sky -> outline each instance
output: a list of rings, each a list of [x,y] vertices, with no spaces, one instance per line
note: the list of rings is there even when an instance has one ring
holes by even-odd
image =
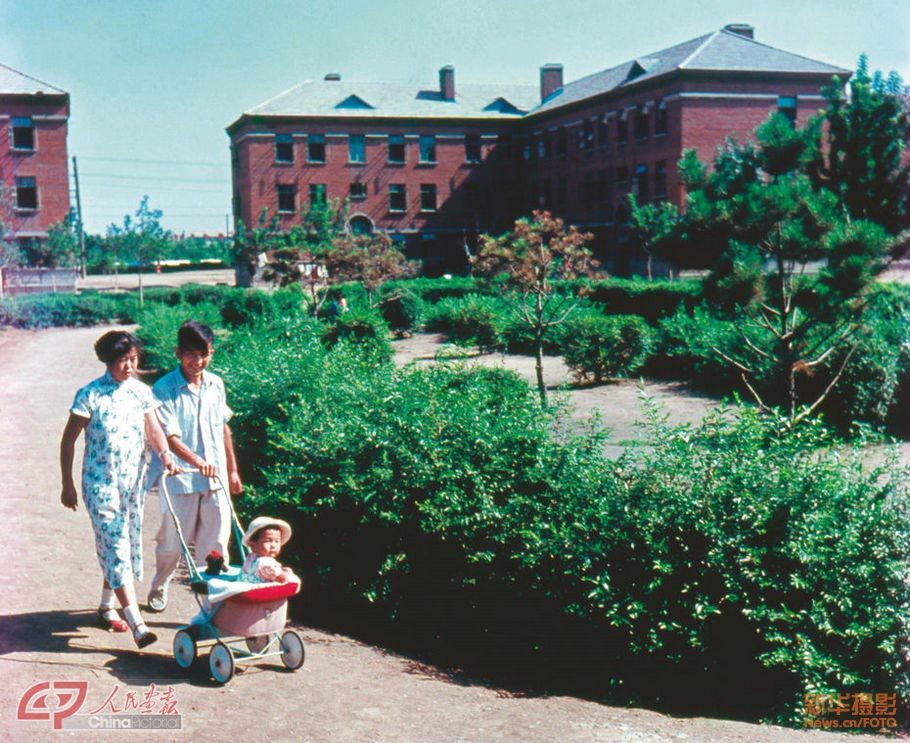
[[[439,67],[452,64],[458,82],[538,85],[541,64],[563,63],[566,82],[736,23],[753,24],[756,41],[852,70],[862,52],[868,55],[871,70],[893,71],[910,80],[910,3],[887,0],[764,0],[703,0],[699,4],[674,0],[560,0],[252,0],[0,0],[0,62],[70,93],[69,154],[77,159],[84,222],[88,233],[101,233],[136,210],[146,194],[151,208],[163,211],[162,225],[178,234],[220,234],[229,229],[231,196],[229,142],[224,128],[251,108],[301,82],[338,71],[346,80],[408,82],[437,86]]]

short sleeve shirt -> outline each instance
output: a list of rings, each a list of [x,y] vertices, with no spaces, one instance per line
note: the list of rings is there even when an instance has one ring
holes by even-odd
[[[224,428],[233,414],[228,406],[223,382],[219,376],[207,371],[203,373],[202,381],[197,389],[192,389],[178,367],[158,380],[152,390],[160,405],[157,412],[165,433],[168,437],[177,435],[185,446],[205,460],[216,465],[218,476],[223,486],[227,488],[227,465],[224,438]],[[190,493],[212,489],[212,481],[198,473],[185,473],[168,479],[169,493]],[[161,462],[153,460],[150,478],[154,481],[161,472]],[[175,457],[185,469],[194,466]]]
[[[124,494],[134,491],[143,470],[143,457],[145,450],[145,414],[159,406],[149,387],[132,377],[119,384],[109,372],[77,391],[70,413],[88,419],[85,431],[86,446],[83,462],[83,489],[86,499],[112,488]]]

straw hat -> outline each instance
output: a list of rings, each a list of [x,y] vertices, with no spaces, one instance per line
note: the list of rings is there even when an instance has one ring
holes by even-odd
[[[262,516],[256,518],[251,521],[242,539],[242,545],[250,547],[250,538],[264,528],[274,528],[280,531],[282,545],[288,542],[291,536],[291,526],[284,520]]]

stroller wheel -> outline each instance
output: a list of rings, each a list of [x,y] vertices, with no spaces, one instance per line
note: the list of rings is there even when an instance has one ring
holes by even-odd
[[[281,635],[281,660],[285,667],[292,671],[296,670],[302,666],[305,658],[305,652],[303,642],[298,633],[293,630],[288,630]]]
[[[187,669],[192,665],[197,656],[195,641],[189,632],[185,630],[181,630],[176,633],[173,643],[173,652],[176,663],[180,668]]]
[[[218,642],[213,646],[209,656],[209,665],[212,676],[217,683],[221,684],[225,684],[232,678],[234,671],[234,661],[232,652],[225,644]]]

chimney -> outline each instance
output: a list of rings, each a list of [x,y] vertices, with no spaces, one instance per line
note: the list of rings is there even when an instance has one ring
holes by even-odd
[[[453,65],[446,65],[439,70],[440,92],[443,100],[448,101],[455,101],[455,70]]]
[[[752,40],[754,40],[754,28],[752,25],[739,23],[740,24],[729,24],[724,27],[725,30]]]
[[[546,64],[540,68],[540,92],[542,101],[563,87],[563,66],[560,64]]]
[[[327,73],[324,78],[325,81],[331,81],[336,82],[341,81],[341,73]]]

